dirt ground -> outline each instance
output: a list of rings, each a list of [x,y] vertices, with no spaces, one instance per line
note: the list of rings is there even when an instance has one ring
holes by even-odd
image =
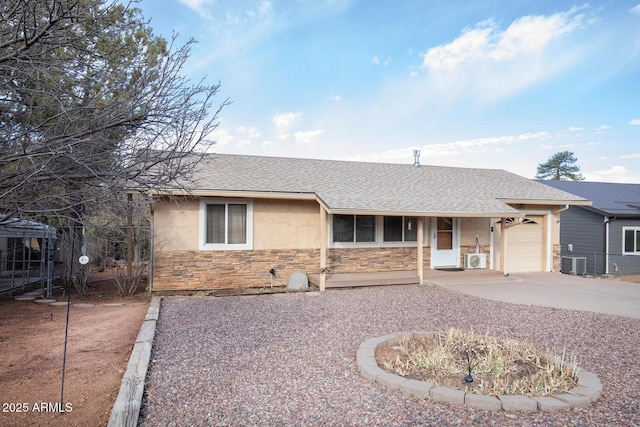
[[[90,280],[89,292],[83,298],[74,292],[71,296],[64,389],[62,395],[62,374],[67,307],[0,298],[0,426],[40,426],[55,425],[78,426],[103,426],[107,425],[133,345],[147,311],[151,297],[141,289],[133,296],[120,298],[116,288],[110,280],[103,280],[109,275],[93,276]],[[58,301],[67,301],[67,296],[57,289],[52,298]],[[90,303],[92,307],[78,307],[78,303]],[[111,303],[125,303],[119,306],[104,306]]]

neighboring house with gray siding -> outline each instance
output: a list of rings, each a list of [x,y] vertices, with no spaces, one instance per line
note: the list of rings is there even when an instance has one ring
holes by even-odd
[[[593,201],[592,206],[572,206],[561,214],[560,241],[563,260],[567,258],[586,258],[586,273],[592,275],[608,274],[613,275],[640,275],[640,184],[631,184],[573,181],[538,181],[553,187]]]

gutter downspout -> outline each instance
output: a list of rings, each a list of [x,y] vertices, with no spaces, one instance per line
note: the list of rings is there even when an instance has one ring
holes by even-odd
[[[602,218],[604,218],[605,230],[605,269],[604,274],[607,275],[609,274],[609,246],[610,240],[609,242],[610,236],[610,222],[615,220],[616,218],[617,217],[611,218],[608,216],[606,216]]]

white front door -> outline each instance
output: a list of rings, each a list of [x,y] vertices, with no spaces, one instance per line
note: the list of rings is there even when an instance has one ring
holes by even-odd
[[[431,264],[431,268],[446,267],[459,267],[459,243],[457,221],[455,218],[445,217],[440,218],[432,218],[432,225]]]

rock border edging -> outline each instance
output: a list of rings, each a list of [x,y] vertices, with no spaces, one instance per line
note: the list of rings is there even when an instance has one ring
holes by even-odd
[[[437,331],[415,331],[394,333],[370,339],[362,343],[359,347],[356,354],[358,372],[371,382],[378,383],[391,390],[398,390],[404,393],[423,399],[429,398],[433,401],[460,405],[464,405],[478,409],[493,411],[503,410],[508,411],[556,411],[589,406],[601,396],[602,386],[600,379],[593,373],[581,370],[578,374],[578,386],[565,393],[551,397],[530,397],[522,395],[506,395],[497,397],[464,392],[460,390],[443,387],[436,387],[430,382],[408,379],[385,371],[378,366],[375,355],[377,349],[385,345],[392,345],[404,339],[432,337],[439,335]]]

